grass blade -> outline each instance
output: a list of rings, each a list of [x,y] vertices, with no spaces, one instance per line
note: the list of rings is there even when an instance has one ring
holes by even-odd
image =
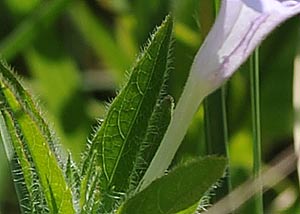
[[[259,178],[260,178],[261,168],[261,127],[260,122],[261,124],[260,111],[260,103],[259,80],[259,52],[257,48],[252,56],[251,55],[250,62],[250,68],[251,90],[251,95],[252,113],[253,135],[253,162],[254,160],[253,173],[254,177]],[[255,209],[257,214],[262,214],[263,212],[263,195],[262,186],[260,185],[261,190],[257,192],[256,196],[255,197]]]

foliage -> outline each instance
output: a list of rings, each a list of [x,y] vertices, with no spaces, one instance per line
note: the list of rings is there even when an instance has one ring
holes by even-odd
[[[13,213],[27,212],[48,213],[60,208],[60,201],[68,207],[66,213],[80,212],[89,213],[106,203],[105,209],[119,208],[120,212],[136,200],[143,191],[139,192],[139,183],[159,146],[172,114],[173,105],[177,103],[194,56],[214,20],[216,12],[215,1],[207,0],[169,0],[165,1],[121,0],[54,0],[50,1],[30,0],[22,2],[15,0],[2,0],[0,4],[0,56],[14,67],[15,72],[1,61],[1,94],[0,107],[1,111],[0,124],[1,129],[0,154],[0,213]],[[245,63],[229,82],[223,94],[219,91],[210,96],[206,106],[201,106],[192,123],[170,167],[170,171],[164,179],[177,170],[208,154],[224,154],[224,121],[222,105],[220,97],[225,95],[225,105],[227,113],[228,140],[230,151],[230,170],[233,187],[237,186],[251,176],[252,159],[252,149],[249,70],[248,63]],[[260,47],[262,148],[263,164],[267,167],[269,161],[280,151],[292,144],[293,122],[292,95],[293,60],[298,34],[298,19],[292,19],[278,28]],[[126,155],[127,147],[131,148],[131,142],[118,140],[118,145],[128,146],[123,150],[124,155],[115,155],[120,148],[113,147],[114,159],[101,160],[104,126],[115,132],[115,127],[110,127],[108,121],[114,124],[112,109],[120,105],[122,96],[128,105],[135,105],[129,95],[125,96],[125,87],[136,95],[139,84],[125,85],[111,106],[111,110],[106,109],[108,104],[114,98],[128,71],[128,81],[134,81],[130,75],[146,54],[140,56],[138,61],[134,62],[140,48],[147,40],[150,31],[159,24],[170,11],[174,19],[171,43],[171,49],[160,50],[160,65],[167,63],[157,83],[155,95],[151,93],[151,104],[148,109],[148,98],[140,105],[148,111],[146,118],[135,110],[141,120],[125,118],[138,126],[133,129],[128,129],[126,133],[135,145]],[[299,203],[298,182],[294,173],[281,183],[264,194],[265,208],[269,213],[299,213],[300,207]],[[179,213],[194,213],[198,206],[211,204],[227,193],[226,182],[220,181],[221,187],[205,194],[205,198]],[[118,189],[103,176],[102,168],[107,165],[116,167],[121,175],[110,177]],[[251,201],[236,213],[254,213]],[[152,46],[158,52],[158,43],[148,42],[144,54]],[[116,157],[131,161],[124,169],[125,162],[116,162]],[[283,196],[291,200],[283,206],[280,202]],[[143,130],[135,136],[134,129]],[[115,138],[120,138],[120,133],[116,132]],[[128,122],[123,121],[122,130]],[[116,200],[110,198],[112,192]],[[17,202],[17,197],[25,199]],[[91,126],[96,128],[90,133]],[[104,142],[113,142],[111,138]],[[13,172],[11,177],[8,168]],[[55,175],[54,180],[48,178]],[[16,180],[14,188],[12,180]],[[200,199],[200,194],[195,198]]]
[[[165,196],[160,199],[156,199],[155,203],[165,204],[169,206],[173,204],[175,199],[180,198],[178,206],[159,213],[178,212],[187,208],[197,202],[204,194],[223,174],[226,163],[225,159],[211,157],[206,159],[193,162],[177,168],[149,186],[150,192],[146,189],[139,193],[139,183],[158,148],[171,117],[172,99],[166,95],[166,81],[170,67],[170,56],[172,28],[172,19],[169,15],[154,34],[143,52],[138,58],[130,72],[129,79],[110,106],[104,121],[99,124],[88,143],[86,151],[82,156],[82,163],[77,167],[71,155],[67,157],[60,147],[32,97],[15,76],[10,68],[2,62],[0,69],[1,99],[0,132],[7,156],[10,161],[22,213],[112,213],[124,204],[123,209],[118,212],[126,213],[142,200],[146,211],[153,203],[153,191],[157,191]],[[178,185],[178,191],[172,191]],[[212,166],[215,171],[210,171]],[[151,197],[145,202],[146,197]],[[185,182],[179,186],[180,182]],[[187,196],[192,196],[188,200]]]

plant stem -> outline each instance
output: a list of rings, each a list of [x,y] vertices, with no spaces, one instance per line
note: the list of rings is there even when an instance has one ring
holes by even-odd
[[[229,149],[228,130],[228,126],[227,113],[226,100],[226,96],[227,84],[225,83],[226,84],[222,86],[221,91],[222,114],[223,128],[223,134],[224,140],[223,142],[225,146],[225,154],[228,160],[228,165],[227,180],[226,178],[228,190],[229,192],[232,190],[232,186],[230,170],[230,156]]]
[[[259,49],[257,48],[254,52],[250,59],[250,69],[251,91],[251,95],[252,117],[253,140],[253,176],[259,180],[260,180],[261,174],[261,140],[260,107],[260,102],[259,79]],[[258,182],[260,190],[255,196],[255,214],[263,214],[263,196],[262,187],[260,182]]]

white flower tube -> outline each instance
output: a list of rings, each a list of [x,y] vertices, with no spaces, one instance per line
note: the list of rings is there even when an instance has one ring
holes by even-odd
[[[300,0],[223,0],[220,12],[213,27],[196,56],[192,65],[190,73],[184,89],[176,107],[170,124],[161,144],[144,177],[141,184],[141,190],[148,185],[155,179],[163,175],[164,171],[168,168],[180,144],[183,139],[193,117],[202,101],[205,97],[223,84],[238,68],[249,56],[259,44],[273,29],[286,20],[300,12]]]

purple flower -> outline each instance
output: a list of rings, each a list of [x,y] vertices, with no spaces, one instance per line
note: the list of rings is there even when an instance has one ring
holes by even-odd
[[[194,115],[202,101],[205,97],[226,82],[227,80],[249,56],[253,51],[271,31],[289,18],[300,13],[300,0],[223,0],[220,12],[212,28],[202,46],[195,57],[186,85],[176,107],[170,124],[159,149],[155,156],[142,181],[141,188],[143,188],[150,184],[154,179],[161,176],[168,167],[172,160],[187,130]]]
[[[218,17],[213,27],[196,56],[192,67],[189,81],[193,79],[202,85],[201,88],[203,94],[207,95],[223,84],[248,57],[259,43],[276,27],[281,23],[300,12],[300,1],[290,0],[285,1],[271,0],[224,0]]]

